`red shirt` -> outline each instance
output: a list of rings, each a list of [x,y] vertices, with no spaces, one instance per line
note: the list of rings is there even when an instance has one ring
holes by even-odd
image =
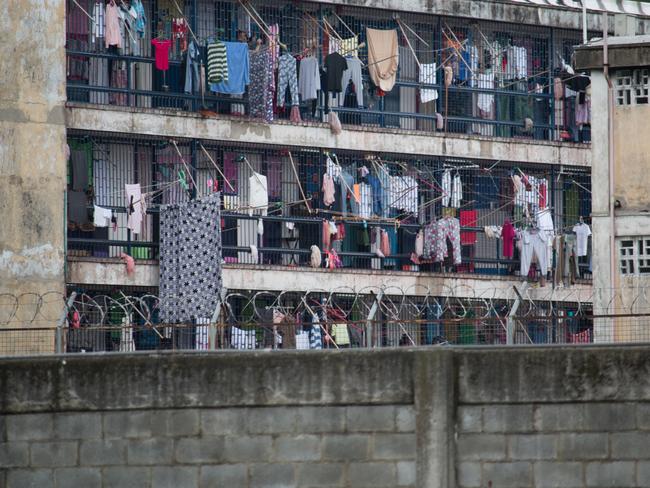
[[[154,39],[151,44],[155,46],[155,65],[158,70],[164,71],[168,70],[169,66],[169,52],[171,45],[171,40],[162,40]]]
[[[509,258],[513,257],[514,246],[515,230],[513,226],[507,218],[503,224],[502,231],[503,249],[503,253],[504,257]]]

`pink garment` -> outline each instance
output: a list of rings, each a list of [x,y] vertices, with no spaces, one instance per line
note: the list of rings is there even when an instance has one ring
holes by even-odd
[[[332,176],[326,173],[323,176],[323,183],[322,187],[323,195],[323,203],[327,206],[332,205],[335,201],[335,188]]]
[[[381,250],[382,254],[386,257],[390,256],[391,252],[390,244],[390,240],[388,234],[385,230],[381,230]]]
[[[505,219],[502,229],[503,251],[503,256],[506,258],[512,258],[514,249],[514,245],[515,231],[513,226],[509,219]]]
[[[539,190],[539,205],[540,209],[545,209],[547,205],[547,187],[545,182],[543,181],[544,182],[540,183]]]
[[[322,232],[322,236],[323,244],[322,246],[324,251],[325,251],[329,250],[331,241],[331,236],[329,223],[327,220],[323,220]]]
[[[131,276],[132,275],[134,274],[135,270],[135,263],[134,258],[129,255],[125,253],[121,253],[120,256],[125,262],[126,266],[127,275]]]
[[[290,115],[290,122],[298,124],[302,123],[301,115],[300,114],[300,110],[298,106],[294,106],[291,108]]]
[[[122,42],[119,23],[120,22],[118,8],[114,2],[110,2],[106,5],[105,16],[105,43],[106,49],[113,44],[119,48],[122,47]]]
[[[169,68],[169,51],[172,44],[170,40],[162,40],[154,39],[151,44],[155,46],[155,63],[156,69],[163,71],[167,71]]]

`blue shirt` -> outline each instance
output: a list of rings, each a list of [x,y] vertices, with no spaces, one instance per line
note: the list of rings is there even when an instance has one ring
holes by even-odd
[[[249,53],[247,43],[237,42],[224,42],[226,49],[226,56],[228,71],[228,81],[210,84],[210,90],[214,92],[235,95],[241,95],[245,92],[246,87],[249,83]]]

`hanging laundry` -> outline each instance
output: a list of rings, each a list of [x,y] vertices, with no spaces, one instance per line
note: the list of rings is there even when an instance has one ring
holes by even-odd
[[[92,20],[93,31],[92,42],[94,43],[96,39],[103,38],[105,33],[105,11],[103,2],[95,2],[93,9],[93,22]]]
[[[171,40],[163,40],[155,39],[150,42],[155,48],[155,65],[156,69],[163,71],[167,71],[169,68],[169,52],[172,44]]]
[[[346,58],[347,68],[343,71],[341,81],[342,90],[340,95],[338,97],[340,106],[345,104],[346,90],[351,80],[355,88],[356,102],[356,107],[363,107],[363,92],[362,69],[361,61],[357,58]]]
[[[358,57],[358,51],[359,43],[358,36],[354,36],[350,38],[346,39],[340,39],[330,36],[329,39],[329,53],[337,52],[343,56],[347,56]]]
[[[126,268],[127,275],[132,276],[135,272],[135,262],[133,257],[125,253],[121,253],[120,258],[124,261]]]
[[[448,169],[443,172],[441,181],[442,197],[441,203],[443,207],[448,207],[451,200],[451,189],[452,191],[451,182],[451,173]]]
[[[477,220],[478,216],[478,210],[465,210],[459,212],[460,227],[476,227]],[[476,244],[477,240],[476,232],[472,231],[463,231],[460,236],[461,241],[461,245],[472,245]]]
[[[410,176],[389,176],[389,189],[390,195],[389,206],[392,208],[399,209],[418,215],[418,185],[416,180]]]
[[[476,86],[476,76],[478,69],[478,50],[476,46],[466,44],[462,49],[461,55],[461,59],[458,64],[458,77],[459,81],[467,82],[470,87]]]
[[[453,254],[454,264],[461,264],[460,224],[457,218],[443,218],[436,223],[435,244],[435,261],[440,262],[444,260],[448,255],[447,244],[447,238],[451,242]]]
[[[324,173],[323,178],[323,183],[322,187],[323,195],[323,204],[326,206],[331,206],[335,201],[335,191],[334,182],[332,177],[329,173]]]
[[[453,179],[452,185],[451,204],[451,208],[460,208],[463,196],[462,181],[460,176],[457,172]]]
[[[493,225],[489,226],[484,226],[484,232],[487,238],[492,239],[497,239],[501,238],[502,234],[502,227],[500,226]]]
[[[67,210],[68,220],[79,225],[83,225],[89,223],[87,207],[88,198],[85,192],[81,191],[67,191],[67,202],[68,208]]]
[[[250,245],[249,245],[252,263],[257,264],[259,261],[259,254],[257,246],[256,246],[252,244]]]
[[[280,56],[279,61],[277,94],[277,107],[284,107],[286,90],[289,89],[291,98],[291,105],[295,106],[299,105],[298,90],[297,76],[296,59],[290,54],[287,53]]]
[[[213,83],[228,82],[228,68],[226,44],[218,40],[207,45],[207,64],[208,82]]]
[[[521,241],[522,243],[521,254],[520,273],[523,278],[528,275],[533,256],[536,257],[540,272],[542,277],[546,276],[548,269],[548,261],[547,240],[546,233],[542,231],[532,231],[524,230],[521,234]]]
[[[184,93],[198,93],[200,88],[202,88],[202,80],[200,72],[200,51],[193,39],[189,44],[187,51],[186,58],[185,80],[184,89]]]
[[[306,350],[310,349],[310,342],[309,338],[310,336],[308,331],[304,330],[300,330],[295,333],[296,350]]]
[[[145,200],[141,192],[140,183],[136,184],[125,184],[127,216],[127,228],[131,230],[133,234],[140,234],[142,224],[146,211],[146,207]]]
[[[508,218],[503,223],[501,236],[503,240],[503,256],[506,258],[512,258],[514,250],[514,241],[516,234],[514,227]]]
[[[187,39],[189,31],[189,28],[184,18],[180,17],[181,18],[174,18],[172,21],[172,34],[175,39],[179,40],[180,50],[181,52],[185,52],[187,48]]]
[[[298,90],[302,101],[316,100],[318,96],[318,92],[321,88],[319,69],[317,58],[311,56],[301,59],[300,64],[298,86]]]
[[[428,64],[421,64],[419,67],[419,81],[421,84],[434,85],[436,84],[436,63],[432,63]],[[438,99],[438,92],[436,89],[428,88],[420,88],[420,99],[421,103],[427,103]]]
[[[319,319],[317,314],[312,313],[312,317],[311,322],[312,326],[310,332],[310,349],[322,349],[322,333]]]
[[[325,91],[328,93],[339,93],[343,92],[342,81],[343,72],[347,69],[347,60],[337,53],[332,53],[325,58],[324,65],[326,73],[326,82]]]
[[[359,197],[360,201],[359,208],[359,216],[363,218],[370,218],[373,213],[373,198],[372,187],[368,184],[362,183],[358,185],[359,191]]]
[[[483,118],[491,118],[494,113],[494,95],[488,93],[480,92],[477,97],[477,106],[480,112],[479,115]],[[477,88],[484,90],[491,90],[495,88],[495,84],[494,73],[491,71],[480,73],[477,76]]]
[[[261,215],[267,215],[268,203],[268,189],[266,176],[254,172],[253,175],[249,177],[249,207],[248,212],[251,217],[255,213],[261,213]]]
[[[135,11],[136,15],[135,25],[135,29],[138,34],[140,38],[144,38],[146,33],[146,26],[147,20],[145,10],[141,0],[131,0],[131,8]]]
[[[315,268],[319,268],[321,266],[322,258],[320,249],[315,245],[310,246],[310,261],[311,267]]]
[[[588,225],[583,223],[579,223],[572,228],[573,232],[575,232],[577,239],[577,257],[587,256],[588,244],[588,237],[592,235],[591,229]]]
[[[415,242],[414,251],[417,257],[422,257],[424,253],[424,234],[423,230],[419,230],[417,234],[415,240]]]
[[[105,47],[115,46],[120,49],[123,46],[122,41],[122,37],[120,33],[120,18],[119,9],[113,0],[105,6]]]
[[[89,163],[89,157],[91,157],[87,151],[81,148],[71,150],[72,176],[72,189],[76,191],[85,191],[88,189],[89,179],[89,164],[93,164],[91,160]]]
[[[250,75],[249,98],[249,108],[251,117],[260,118],[268,122],[273,121],[273,92],[274,80],[271,56],[270,51],[266,50],[254,51],[250,53]]]
[[[396,81],[398,67],[399,63],[398,36],[396,30],[381,30],[366,28],[366,35],[368,46],[368,68],[370,76],[374,84],[382,90],[386,92],[391,91]]]
[[[182,323],[201,317],[211,317],[216,309],[222,288],[221,257],[220,197],[217,192],[201,199],[193,200],[185,204],[162,206],[160,214],[160,321],[168,323]]]
[[[107,227],[111,224],[112,218],[112,210],[95,205],[94,206],[94,215],[93,222],[95,227]]]
[[[246,86],[250,84],[250,65],[248,44],[240,42],[224,42],[226,49],[226,61],[228,74],[227,78],[217,83],[210,83],[210,90],[214,92],[233,95],[243,95],[246,90]]]
[[[273,74],[275,73],[278,65],[278,60],[280,55],[279,34],[279,25],[276,23],[269,26],[268,47],[268,51],[270,55],[271,69]],[[275,77],[273,77],[271,84],[273,91],[276,87],[275,82]]]

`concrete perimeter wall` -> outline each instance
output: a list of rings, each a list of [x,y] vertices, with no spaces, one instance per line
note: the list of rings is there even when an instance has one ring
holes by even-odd
[[[421,349],[328,352],[96,355],[1,360],[0,368],[0,486],[15,487],[346,487],[635,487],[650,486],[650,347]]]

